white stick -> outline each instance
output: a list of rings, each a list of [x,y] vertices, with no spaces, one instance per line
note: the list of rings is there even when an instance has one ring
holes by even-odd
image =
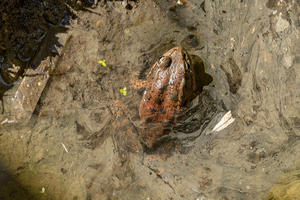
[[[66,152],[68,153],[68,151],[66,147],[62,142],[61,144]]]
[[[216,125],[213,129],[212,132],[213,132],[218,129],[232,117],[231,115],[231,111],[228,111]]]

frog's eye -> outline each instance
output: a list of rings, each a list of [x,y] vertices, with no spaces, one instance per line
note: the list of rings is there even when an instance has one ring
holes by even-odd
[[[171,57],[167,56],[163,56],[161,57],[160,57],[158,62],[159,66],[166,68],[170,66],[172,60]]]

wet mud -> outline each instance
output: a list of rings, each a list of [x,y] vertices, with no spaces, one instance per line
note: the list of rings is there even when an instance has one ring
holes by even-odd
[[[14,18],[25,25],[13,34],[14,27],[9,27],[10,14],[0,22],[8,31],[1,27],[0,49],[1,75],[5,82],[1,88],[4,106],[1,119],[5,118],[9,109],[5,99],[11,98],[19,82],[19,76],[30,67],[38,66],[43,59],[59,57],[59,61],[51,72],[50,77],[30,120],[20,124],[0,123],[0,183],[0,199],[195,199],[279,199],[291,194],[296,198],[299,179],[298,163],[300,154],[299,61],[299,2],[291,0],[237,1],[182,0],[182,5],[176,1],[103,1],[78,4],[72,2],[62,3],[26,1],[19,5],[26,12],[33,11],[37,19],[28,25],[28,31],[24,32],[30,20]],[[146,74],[163,53],[176,46],[184,47],[207,75],[200,77],[203,85],[202,92],[190,103],[181,120],[172,127],[169,134],[155,148],[147,149],[140,142],[138,135],[141,127],[138,110],[144,89],[136,86],[146,79]],[[212,130],[223,115],[230,110],[236,121],[217,133]],[[56,53],[55,48],[60,37],[58,33],[69,33],[71,37],[61,53]],[[18,17],[21,9],[15,9],[11,13]],[[40,6],[45,10],[39,13],[34,12]],[[45,9],[58,8],[54,13]]]

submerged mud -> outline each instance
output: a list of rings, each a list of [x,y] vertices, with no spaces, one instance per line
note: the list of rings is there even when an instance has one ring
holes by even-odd
[[[61,55],[44,54],[44,58],[50,56],[59,56],[60,60],[56,65],[30,121],[23,124],[1,124],[0,133],[0,145],[1,183],[6,185],[0,189],[0,198],[7,199],[193,199],[280,199],[280,194],[286,195],[298,187],[299,135],[299,73],[299,4],[295,1],[227,1],[189,0],[180,5],[175,1],[129,1],[130,10],[126,3],[109,1],[96,4],[96,8],[76,12],[77,17],[69,21],[68,30],[63,30],[73,35]],[[185,119],[173,128],[168,139],[157,148],[151,150],[143,149],[136,136],[139,126],[138,108],[143,90],[135,88],[136,82],[145,80],[145,75],[157,59],[166,51],[180,44],[191,54],[204,60],[206,71],[213,80],[191,104]],[[228,111],[232,112],[235,122],[219,132],[210,132],[222,115]],[[18,51],[24,52],[17,41],[0,52],[13,52],[13,57],[18,58]],[[14,93],[9,90],[4,93],[8,99]],[[12,61],[16,65],[24,66],[22,61]],[[9,54],[0,54],[5,57],[1,60],[9,59]],[[59,22],[49,28],[59,27]],[[126,87],[126,94],[119,92]],[[53,32],[53,38],[60,36]],[[30,52],[38,51],[38,46]],[[49,39],[55,44],[56,40]],[[101,64],[105,60],[106,65]]]

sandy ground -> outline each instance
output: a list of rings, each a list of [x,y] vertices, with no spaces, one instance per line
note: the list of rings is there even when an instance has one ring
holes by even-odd
[[[284,174],[299,176],[300,143],[299,139],[300,135],[299,77],[300,73],[299,2],[291,0],[283,1],[276,0],[262,1],[247,0],[241,1],[228,0],[224,1],[192,0],[184,1],[184,6],[176,5],[176,1],[149,1],[131,2],[132,10],[125,9],[121,2],[109,2],[104,6],[99,5],[92,12],[78,11],[78,17],[71,22],[65,34],[71,34],[71,39],[65,44],[63,53],[43,93],[31,120],[24,124],[4,124],[0,129],[0,180],[2,185],[0,189],[0,199],[59,199],[86,200],[119,199],[123,200],[140,199],[166,200],[193,199],[227,200],[236,199],[271,199],[295,190],[289,190],[289,181],[281,181],[287,188],[279,193],[276,184]],[[169,148],[165,147],[150,151],[128,149],[126,145],[131,142],[126,136],[126,131],[131,130],[138,121],[135,117],[141,96],[141,91],[133,87],[132,81],[143,80],[146,72],[160,55],[172,47],[178,45],[185,47],[189,53],[202,58],[206,64],[206,72],[213,77],[213,81],[195,101],[195,109],[191,117],[174,130],[174,135],[185,135],[178,144]],[[209,134],[209,123],[226,111],[231,111],[235,120],[229,127],[217,133]],[[123,96],[119,90],[127,87],[127,95]],[[106,59],[106,68],[97,62]],[[298,184],[299,179],[288,179]],[[45,192],[41,193],[43,187]]]

